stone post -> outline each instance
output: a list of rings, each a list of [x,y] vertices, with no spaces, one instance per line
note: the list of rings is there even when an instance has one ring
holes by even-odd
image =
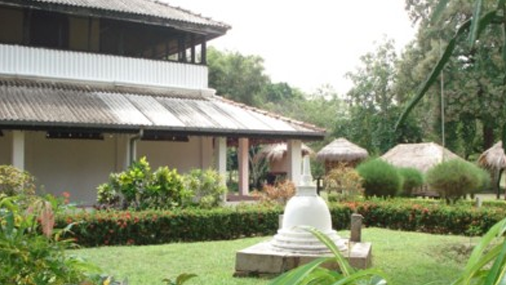
[[[350,242],[361,242],[361,233],[363,216],[355,213],[351,215],[351,227]]]

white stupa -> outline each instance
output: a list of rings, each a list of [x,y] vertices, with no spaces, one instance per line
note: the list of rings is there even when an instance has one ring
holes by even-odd
[[[296,195],[289,200],[285,208],[281,227],[270,243],[273,250],[292,253],[315,254],[330,253],[329,249],[311,233],[300,228],[300,226],[309,226],[317,229],[329,237],[338,247],[342,251],[347,249],[346,244],[347,240],[341,238],[336,231],[332,229],[331,215],[327,205],[323,199],[317,195],[316,187],[313,183],[310,167],[309,157],[305,157],[304,160],[301,180],[296,190]]]
[[[336,245],[353,267],[365,269],[371,265],[372,243],[350,242],[349,240],[340,238],[332,227],[330,211],[324,200],[317,195],[316,188],[313,184],[310,172],[309,158],[305,157],[303,167],[303,175],[297,188],[296,195],[290,199],[285,208],[281,227],[271,240],[258,243],[247,248],[240,250],[236,254],[235,276],[258,276],[274,274],[279,274],[323,256],[333,256],[329,249],[312,234],[300,228],[302,226],[309,226],[317,229],[328,236]],[[330,264],[331,269],[338,270],[338,264]]]

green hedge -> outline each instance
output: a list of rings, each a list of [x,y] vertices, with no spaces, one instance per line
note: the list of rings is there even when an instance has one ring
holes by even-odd
[[[140,212],[130,211],[100,211],[85,213],[68,214],[57,218],[57,226],[62,228],[71,223],[75,223],[66,237],[75,238],[77,243],[84,246],[119,245],[134,244],[138,245],[155,244],[184,241],[226,240],[252,236],[266,236],[275,234],[278,226],[278,216],[283,212],[281,207],[266,207],[254,205],[235,208],[221,208],[208,210],[198,209],[189,209],[166,211],[149,210]],[[506,209],[498,204],[491,207],[474,208],[466,203],[455,206],[447,206],[440,203],[415,202],[405,199],[395,199],[390,201],[381,200],[332,204],[330,210],[334,229],[340,230],[349,228],[351,214],[356,211],[364,216],[364,225],[368,227],[379,227],[399,230],[443,234],[470,235],[482,235],[494,224],[506,215]]]

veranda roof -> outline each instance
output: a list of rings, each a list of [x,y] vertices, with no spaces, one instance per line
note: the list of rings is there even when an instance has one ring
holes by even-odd
[[[228,25],[178,7],[175,7],[161,1],[145,0],[0,0],[1,4],[17,7],[24,7],[70,14],[81,16],[90,17],[109,18],[127,21],[138,22],[155,25],[167,26],[190,31],[196,31],[208,35],[208,39],[224,34],[231,27]]]
[[[277,144],[272,144],[266,145],[262,148],[256,156],[255,159],[261,159],[265,158],[269,161],[278,161],[282,159],[287,153],[287,144],[285,143],[275,143]],[[301,146],[301,152],[302,156],[304,156],[309,155],[314,153],[313,150],[303,143]]]
[[[478,164],[483,167],[491,169],[506,169],[506,156],[502,145],[502,141],[499,141],[490,148],[483,152],[478,159]]]
[[[317,154],[317,159],[321,161],[352,161],[364,159],[368,157],[368,153],[366,149],[360,147],[350,142],[344,138],[338,138],[320,150]]]
[[[423,173],[427,172],[431,167],[444,161],[454,159],[463,159],[449,150],[433,142],[429,142],[427,143],[399,144],[384,154],[381,158],[395,166],[400,167],[410,167],[418,169]]]
[[[225,99],[215,95],[209,90],[198,90],[115,86],[111,85],[95,85],[75,83],[64,83],[26,79],[0,79],[0,129],[39,130],[93,131],[109,133],[122,132],[136,133],[140,131],[172,135],[202,135],[236,137],[263,137],[283,139],[323,139],[326,131],[315,126],[287,118]]]

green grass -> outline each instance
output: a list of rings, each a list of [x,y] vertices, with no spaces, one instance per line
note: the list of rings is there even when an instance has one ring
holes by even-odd
[[[199,276],[191,280],[187,285],[198,284],[215,285],[238,284],[268,284],[269,279],[241,278],[233,278],[236,251],[262,241],[269,240],[268,236],[261,238],[251,238],[229,241],[184,243],[150,246],[105,247],[76,250],[72,252],[100,266],[105,272],[121,279],[128,277],[130,285],[145,284],[162,284],[161,280],[166,277],[173,278],[181,273],[194,273]],[[386,229],[369,228],[364,230],[362,234],[363,240],[373,242],[373,266],[384,270],[390,278],[391,284],[433,284],[449,284],[458,274],[463,267],[472,248],[471,244],[476,243],[478,239],[458,236],[444,236],[386,230]],[[344,237],[348,237],[350,232],[344,231],[339,234]]]

